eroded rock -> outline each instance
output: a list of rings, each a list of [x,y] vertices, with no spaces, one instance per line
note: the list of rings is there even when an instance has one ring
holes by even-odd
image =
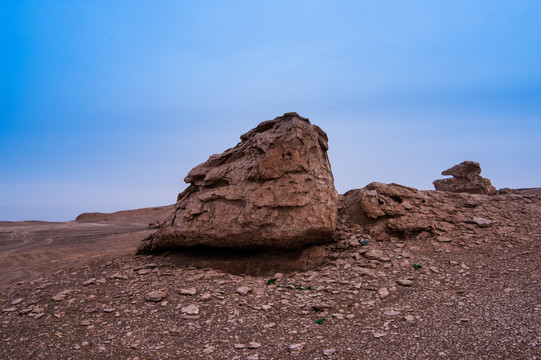
[[[442,172],[442,175],[452,175],[453,178],[435,180],[433,184],[436,190],[440,191],[472,193],[477,194],[487,194],[491,195],[496,194],[497,190],[492,185],[489,179],[480,176],[481,170],[479,163],[471,161],[465,161],[460,164],[454,166]]]
[[[331,240],[337,221],[337,195],[327,154],[328,142],[326,134],[308,120],[295,113],[287,113],[275,119],[263,122],[242,136],[239,144],[221,154],[211,156],[208,161],[193,168],[184,180],[191,184],[178,198],[174,212],[157,232],[146,239],[138,250],[139,254],[162,249],[199,245],[242,248],[257,247],[299,248],[307,244],[322,243]]]

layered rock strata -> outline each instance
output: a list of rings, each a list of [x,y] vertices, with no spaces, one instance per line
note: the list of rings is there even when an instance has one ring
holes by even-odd
[[[471,238],[482,241],[491,233],[506,236],[517,231],[516,224],[525,222],[520,217],[524,206],[539,198],[537,195],[527,195],[519,191],[507,190],[506,194],[491,196],[487,195],[434,191],[426,191],[395,184],[371,183],[364,188],[352,190],[340,196],[339,227],[356,228],[370,236],[372,239],[382,241],[392,239],[402,240],[413,239],[422,239],[443,242],[461,242]],[[536,226],[535,221],[531,220],[532,229]],[[502,209],[505,209],[506,216],[502,216]]]
[[[496,194],[497,190],[492,185],[490,180],[481,176],[480,177],[481,168],[479,163],[471,161],[465,161],[460,164],[454,166],[442,172],[442,175],[452,175],[454,178],[439,179],[434,181],[433,184],[436,190],[440,191],[457,192],[480,194],[487,194],[491,195]]]
[[[139,253],[186,246],[209,246],[243,248],[272,247],[294,249],[308,244],[323,243],[332,239],[337,219],[337,196],[330,164],[327,154],[328,140],[324,131],[296,113],[287,113],[282,116],[262,123],[242,136],[240,144],[220,154],[211,156],[208,161],[193,168],[184,180],[191,185],[178,196],[175,210],[158,231],[146,239],[138,249]]]

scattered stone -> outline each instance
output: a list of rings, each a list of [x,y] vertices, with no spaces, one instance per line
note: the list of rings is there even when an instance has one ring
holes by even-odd
[[[378,277],[374,271],[375,270],[367,268],[361,267],[356,267],[355,270],[356,271],[362,276],[367,276],[371,278],[375,279]]]
[[[400,311],[397,311],[393,309],[391,309],[386,311],[385,310],[384,315],[389,316],[393,316],[400,315]]]
[[[409,322],[413,322],[415,321],[415,317],[409,314],[408,314],[404,316],[405,321]]]
[[[385,287],[381,287],[378,291],[378,296],[382,299],[386,298],[389,294],[390,294],[388,289]]]
[[[336,353],[336,349],[332,348],[330,349],[325,349],[323,350],[323,354],[324,356],[328,356],[328,357],[332,356]]]
[[[199,313],[199,306],[195,304],[192,304],[181,308],[181,312],[187,315],[198,315]]]
[[[492,221],[481,217],[474,217],[472,220],[472,222],[478,226],[483,228],[485,227],[489,227],[492,223]]]
[[[17,311],[17,308],[13,306],[14,307],[10,307],[2,309],[3,312],[13,312]]]
[[[451,242],[452,240],[451,238],[443,236],[438,236],[437,239],[437,241],[444,243]]]
[[[246,295],[251,292],[252,292],[252,288],[248,286],[242,286],[238,288],[237,288],[236,292],[241,295]]]
[[[128,278],[129,277],[120,273],[116,273],[108,277],[111,279],[116,279],[127,280]]]
[[[366,258],[372,260],[376,260],[380,261],[385,262],[391,261],[390,257],[386,256],[381,250],[369,250],[363,254]]]
[[[257,349],[261,347],[261,344],[256,342],[249,342],[247,347],[250,349]]]
[[[385,332],[374,332],[373,335],[373,337],[377,339],[377,338],[381,338],[387,335],[387,333]]]
[[[160,290],[155,290],[150,292],[145,295],[145,299],[150,302],[159,302],[163,300],[166,296],[166,294],[164,291]]]
[[[20,304],[23,300],[23,298],[18,298],[14,300],[9,304],[11,306]]]
[[[84,286],[88,286],[95,283],[96,282],[96,278],[92,278],[90,279],[89,279],[83,282],[82,285]]]
[[[214,346],[208,346],[203,349],[203,353],[208,355],[209,354],[213,353],[216,349]]]
[[[200,296],[200,300],[203,301],[207,301],[211,299],[212,297],[211,293],[209,292],[207,292],[205,293]]]
[[[415,283],[411,280],[407,279],[398,279],[397,282],[399,285],[407,287],[411,286]]]
[[[304,348],[304,344],[300,343],[296,344],[293,344],[289,346],[289,350],[290,352],[295,353],[301,352]]]
[[[145,269],[152,269],[157,267],[157,264],[155,263],[148,263],[150,264],[146,264],[133,268],[133,271],[137,272],[138,271]]]
[[[58,302],[63,301],[72,290],[66,290],[62,291],[53,296],[52,299],[53,301]]]
[[[197,289],[193,287],[191,288],[183,288],[179,290],[179,293],[182,295],[192,296],[196,294],[197,293]]]

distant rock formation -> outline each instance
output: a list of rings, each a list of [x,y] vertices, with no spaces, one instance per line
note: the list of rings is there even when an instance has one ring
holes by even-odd
[[[452,175],[453,178],[440,179],[433,182],[435,189],[439,191],[443,191],[464,193],[483,194],[494,195],[497,191],[492,185],[490,180],[480,176],[481,168],[479,163],[471,161],[465,161],[442,172],[442,175]]]
[[[331,241],[336,226],[338,198],[327,153],[328,147],[327,135],[318,127],[296,113],[287,113],[282,116],[262,123],[242,136],[239,144],[221,154],[211,156],[208,161],[193,168],[184,180],[191,185],[178,196],[174,212],[157,232],[147,238],[139,248],[138,253],[181,247],[201,245],[223,247],[250,248],[272,247],[295,249],[305,245]]]

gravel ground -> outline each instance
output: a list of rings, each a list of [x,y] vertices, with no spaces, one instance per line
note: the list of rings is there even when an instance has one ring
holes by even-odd
[[[169,256],[122,257],[58,271],[30,281],[4,286],[0,295],[0,358],[7,359],[307,359],[541,359],[541,292],[540,288],[541,236],[537,233],[528,238],[510,239],[487,238],[475,243],[426,241],[376,242],[361,234],[346,230],[339,234],[339,242],[326,246],[326,263],[313,270],[264,276],[235,275],[215,269],[180,266],[169,261]]]

